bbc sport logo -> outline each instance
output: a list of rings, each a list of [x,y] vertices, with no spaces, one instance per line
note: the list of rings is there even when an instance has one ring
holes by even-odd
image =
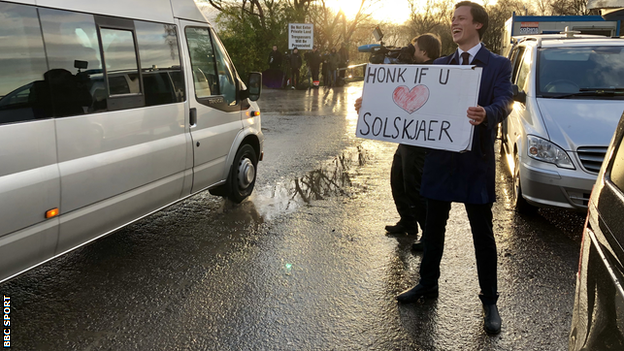
[[[3,348],[11,348],[11,320],[10,316],[11,310],[11,299],[9,296],[3,295]]]

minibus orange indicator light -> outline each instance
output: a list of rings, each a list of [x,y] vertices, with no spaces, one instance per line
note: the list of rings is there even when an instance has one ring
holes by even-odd
[[[252,111],[251,114],[252,117],[255,117],[260,116],[260,111]]]
[[[53,208],[55,209],[48,210],[45,215],[45,218],[51,218],[57,216],[59,213],[59,209],[57,208]]]

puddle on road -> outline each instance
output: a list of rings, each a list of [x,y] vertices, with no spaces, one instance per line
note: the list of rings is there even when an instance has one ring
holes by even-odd
[[[363,186],[353,181],[353,177],[358,174],[359,169],[366,164],[370,156],[366,149],[360,145],[346,150],[340,155],[329,161],[324,162],[320,167],[308,172],[304,175],[291,180],[281,182],[261,189],[257,189],[251,200],[262,217],[267,220],[281,214],[289,213],[305,205],[309,205],[316,201],[323,200],[333,196],[341,196],[350,197],[364,190]]]

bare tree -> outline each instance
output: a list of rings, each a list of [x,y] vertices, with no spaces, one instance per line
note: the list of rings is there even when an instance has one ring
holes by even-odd
[[[410,34],[410,38],[426,33],[431,33],[438,34],[442,41],[442,53],[447,54],[453,51],[456,47],[452,40],[450,27],[452,14],[454,9],[455,0],[427,0],[423,1],[413,0],[407,0],[411,10],[410,18],[407,22],[406,25]]]
[[[500,53],[503,46],[501,33],[503,33],[506,21],[512,16],[513,12],[522,12],[525,8],[525,4],[520,0],[498,0],[495,4],[490,5],[486,2],[485,7],[489,17],[489,25],[482,39],[487,48],[494,52]]]
[[[552,0],[551,5],[550,3],[552,15],[585,15],[596,14],[596,12],[588,10],[586,6],[588,2],[585,0]]]

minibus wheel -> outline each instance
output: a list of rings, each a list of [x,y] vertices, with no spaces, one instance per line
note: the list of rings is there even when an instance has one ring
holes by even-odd
[[[230,173],[230,177],[229,181],[230,185],[230,192],[227,198],[236,203],[240,203],[252,193],[255,183],[258,163],[256,153],[253,147],[248,144],[244,144],[239,149],[237,153]]]

